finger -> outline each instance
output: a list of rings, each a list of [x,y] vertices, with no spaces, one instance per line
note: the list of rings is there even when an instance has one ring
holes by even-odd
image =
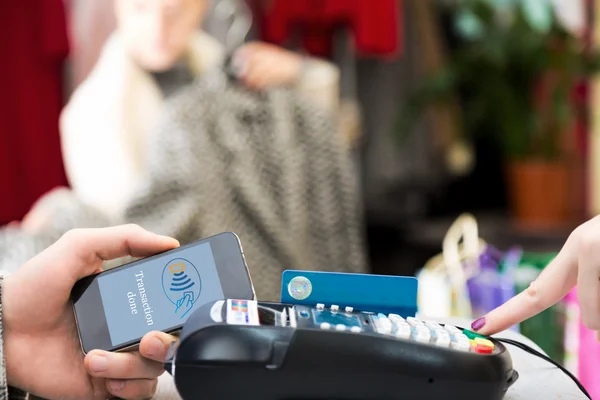
[[[579,258],[579,264],[577,286],[578,298],[581,310],[581,318],[582,322],[588,329],[595,330],[600,330],[600,240],[595,239],[591,235],[580,245]]]
[[[52,248],[55,253],[61,256],[63,262],[55,266],[65,271],[65,261],[70,258],[64,255],[73,255],[67,263],[71,268],[67,268],[74,282],[92,273],[102,266],[103,261],[130,255],[136,257],[144,257],[179,247],[179,242],[172,238],[152,233],[136,225],[130,224],[115,227],[95,229],[77,229],[67,232]]]
[[[86,355],[84,362],[86,369],[91,376],[104,378],[117,379],[152,379],[158,377],[164,372],[162,363],[154,361],[144,357],[139,352],[124,352],[120,353],[95,350]]]
[[[147,333],[142,339],[139,347],[141,356],[162,363],[166,359],[168,350],[171,343],[177,339],[176,337],[159,331]]]
[[[236,51],[233,55],[232,61],[234,66],[238,69],[238,77],[241,78],[247,75],[249,65],[253,64],[262,58],[261,55],[262,51],[259,46],[255,43],[251,43],[244,46]]]
[[[268,60],[258,60],[249,64],[247,71],[243,79],[244,83],[249,86],[256,89],[263,89],[270,85],[277,79],[274,68],[271,65]]]
[[[118,380],[113,380],[111,379],[107,380],[106,385],[107,389],[112,395],[122,399],[135,400],[142,400],[149,399],[153,397],[157,389],[158,379],[153,379]]]
[[[235,53],[240,55],[243,56],[249,56],[259,51],[263,48],[264,48],[264,43],[253,41],[245,44],[238,49]]]
[[[572,288],[575,284],[577,279],[577,263],[567,251],[562,251],[557,256],[542,272],[529,288],[486,315],[472,322],[471,329],[483,335],[491,335],[507,329],[537,314],[555,304],[563,298]]]

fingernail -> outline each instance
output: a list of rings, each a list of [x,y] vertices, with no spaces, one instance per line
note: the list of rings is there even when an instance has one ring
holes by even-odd
[[[472,330],[477,331],[481,329],[485,324],[486,323],[486,319],[485,317],[481,317],[473,322],[471,325]]]
[[[108,361],[106,357],[98,355],[96,355],[91,358],[90,363],[90,368],[92,371],[97,373],[105,371],[108,369]]]
[[[148,356],[153,357],[158,357],[163,355],[165,348],[165,347],[162,341],[157,338],[154,337],[149,340],[148,344],[147,353],[148,351]]]
[[[109,380],[108,384],[109,386],[109,390],[112,392],[117,392],[122,391],[125,385],[125,381],[121,380]]]

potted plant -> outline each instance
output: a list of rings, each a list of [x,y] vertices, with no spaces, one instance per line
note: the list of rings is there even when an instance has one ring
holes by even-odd
[[[404,113],[403,122],[409,124],[428,106],[452,100],[458,94],[461,100],[462,130],[465,141],[479,135],[493,135],[503,152],[511,212],[520,224],[541,227],[561,224],[569,220],[569,198],[571,191],[570,168],[574,154],[569,144],[580,107],[573,100],[573,90],[577,83],[599,70],[598,56],[584,48],[582,41],[562,26],[548,4],[547,14],[541,14],[542,9],[531,9],[530,1],[505,1],[498,5],[490,0],[454,0],[449,5],[449,13],[457,28],[459,42],[451,52],[446,67],[432,76],[426,78],[423,87],[416,93]],[[403,125],[400,130],[407,133],[408,125]],[[545,0],[535,0],[538,7]]]

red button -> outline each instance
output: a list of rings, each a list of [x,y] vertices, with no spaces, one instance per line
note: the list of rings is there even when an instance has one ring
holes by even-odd
[[[493,348],[488,346],[479,344],[475,347],[475,351],[478,353],[483,354],[490,354],[493,352]]]

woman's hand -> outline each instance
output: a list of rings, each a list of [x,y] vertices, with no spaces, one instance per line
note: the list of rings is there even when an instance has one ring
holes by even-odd
[[[163,373],[162,364],[169,344],[174,338],[163,333],[153,332],[146,335],[141,342],[139,352],[115,353],[92,351],[85,357],[80,346],[70,296],[73,286],[79,279],[100,271],[104,261],[128,255],[139,257],[147,256],[175,248],[180,244],[174,239],[153,234],[135,225],[128,225],[111,228],[74,230],[67,233],[53,245],[29,261],[13,275],[5,278],[2,290],[2,314],[4,333],[4,349],[8,384],[43,398],[104,400],[112,396],[127,399],[142,399],[151,397],[156,389],[157,377]]]
[[[600,217],[596,217],[580,226],[572,233],[562,249],[557,256],[542,272],[530,287],[501,306],[473,322],[471,326],[473,330],[485,335],[497,333],[523,321],[541,312],[560,301],[573,287],[577,285],[582,321],[586,327],[593,330],[600,331]]]
[[[251,42],[241,47],[235,54],[233,60],[234,65],[239,69],[239,73],[238,78],[246,85],[251,88],[258,90],[263,90],[272,87],[288,85],[295,83],[299,79],[302,69],[303,57],[297,54],[274,45],[261,42]]]

